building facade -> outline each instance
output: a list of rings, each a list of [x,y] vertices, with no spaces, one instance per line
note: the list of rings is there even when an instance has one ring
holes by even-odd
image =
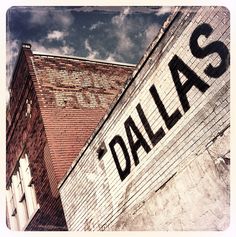
[[[10,99],[7,109],[6,175],[7,201],[7,222],[10,229],[15,230],[68,230],[57,186],[79,152],[86,142],[114,99],[121,91],[128,77],[133,71],[134,67],[130,65],[87,60],[82,58],[52,55],[33,52],[29,44],[23,44],[19,55],[10,86]]]
[[[229,11],[223,7],[177,7],[147,50],[125,87],[123,91],[81,151],[58,186],[68,230],[216,230],[225,230],[229,225],[230,190],[229,183],[230,151],[230,127],[230,76],[229,72],[230,58],[230,26]]]

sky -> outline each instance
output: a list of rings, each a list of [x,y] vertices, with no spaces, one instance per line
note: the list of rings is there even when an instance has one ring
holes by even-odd
[[[66,6],[62,7],[48,6],[50,7],[13,7],[8,10],[6,15],[7,29],[7,66],[7,88],[9,84],[20,47],[22,42],[29,43],[32,45],[32,50],[46,53],[84,57],[91,59],[97,59],[135,64],[140,60],[145,50],[158,33],[162,25],[170,13],[172,7],[112,7],[114,6],[106,7],[102,6],[98,7],[70,7]]]

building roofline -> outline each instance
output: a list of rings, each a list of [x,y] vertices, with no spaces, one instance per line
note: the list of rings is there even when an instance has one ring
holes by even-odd
[[[20,61],[20,57],[22,56],[24,49],[32,50],[31,49],[31,45],[27,43],[21,43],[21,47],[19,49],[15,63],[11,74],[9,79],[10,79],[8,87],[8,89],[10,89],[14,82],[14,76],[18,68]]]
[[[172,24],[179,14],[180,10],[183,7],[175,7],[175,8],[171,15],[168,17],[163,26],[155,38],[146,50],[143,57],[141,59],[137,65],[133,73],[128,79],[125,85],[125,86],[122,90],[117,96],[109,108],[107,112],[104,116],[100,121],[98,125],[95,129],[93,133],[87,141],[86,143],[79,153],[75,158],[73,162],[68,170],[65,174],[62,179],[57,186],[59,190],[63,185],[72,171],[73,171],[80,159],[86,151],[99,132],[101,130],[105,123],[110,117],[127,90],[131,85],[133,81],[134,81],[138,74],[147,62],[156,48],[158,47],[161,40],[168,31]]]
[[[99,63],[115,65],[122,66],[132,67],[136,67],[136,64],[132,64],[120,62],[108,61],[97,59],[90,59],[83,57],[68,55],[64,55],[48,53],[40,52],[36,51],[32,51],[33,55],[46,56],[51,57],[55,57],[68,59],[72,59],[84,61],[91,63]]]

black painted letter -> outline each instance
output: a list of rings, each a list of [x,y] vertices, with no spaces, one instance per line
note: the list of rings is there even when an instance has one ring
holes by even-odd
[[[203,58],[213,53],[218,53],[221,59],[221,60],[220,64],[216,67],[214,67],[210,64],[208,65],[204,71],[209,77],[218,78],[226,71],[229,65],[229,51],[228,49],[223,42],[219,41],[215,41],[206,46],[202,48],[200,47],[198,43],[198,39],[200,35],[204,35],[207,39],[210,36],[213,30],[211,26],[208,24],[204,23],[204,24],[199,25],[194,31],[191,36],[190,41],[190,48],[193,55],[198,58]]]
[[[137,150],[142,146],[147,153],[151,150],[149,145],[148,145],[146,141],[136,126],[132,118],[129,116],[127,120],[126,120],[124,124],[125,126],[126,132],[131,150],[133,156],[134,162],[136,166],[139,164],[139,159],[137,154]],[[131,129],[133,131],[137,138],[138,138],[136,142],[134,142],[133,137],[131,133]]]
[[[182,116],[179,110],[177,108],[175,111],[171,116],[168,115],[164,105],[163,104],[160,98],[155,86],[153,85],[152,85],[149,90],[152,96],[159,111],[168,129],[171,129],[177,122]]]
[[[143,125],[148,136],[151,141],[152,145],[154,146],[165,136],[165,132],[162,127],[158,129],[156,133],[154,133],[148,121],[140,104],[139,103],[136,107],[138,113]]]
[[[111,142],[109,144],[110,149],[116,166],[121,180],[122,181],[130,174],[131,164],[129,154],[127,150],[127,148],[121,136],[117,135],[111,140]],[[119,144],[123,152],[126,162],[126,166],[124,170],[123,171],[120,165],[119,160],[118,158],[114,147],[117,144]]]
[[[168,64],[171,72],[173,81],[174,81],[177,92],[182,106],[184,111],[187,112],[190,107],[187,97],[187,92],[194,86],[200,90],[203,94],[209,87],[209,85],[202,80],[194,71],[190,68],[176,55],[174,55],[174,56]],[[178,71],[182,72],[187,78],[188,80],[183,84],[181,83]]]

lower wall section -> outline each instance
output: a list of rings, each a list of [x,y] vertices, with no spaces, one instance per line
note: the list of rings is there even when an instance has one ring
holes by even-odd
[[[63,211],[61,201],[59,197],[57,198],[47,197],[47,199],[45,199],[45,201],[44,205],[42,205],[33,218],[30,222],[25,230],[28,231],[67,231],[67,228]]]
[[[194,158],[188,166],[165,183],[158,191],[154,193],[144,202],[138,204],[128,212],[124,212],[115,223],[110,230],[160,230],[164,231],[169,230],[225,230],[229,225],[230,191],[229,166],[230,162],[229,133],[229,128],[219,135],[206,149],[202,154]]]

